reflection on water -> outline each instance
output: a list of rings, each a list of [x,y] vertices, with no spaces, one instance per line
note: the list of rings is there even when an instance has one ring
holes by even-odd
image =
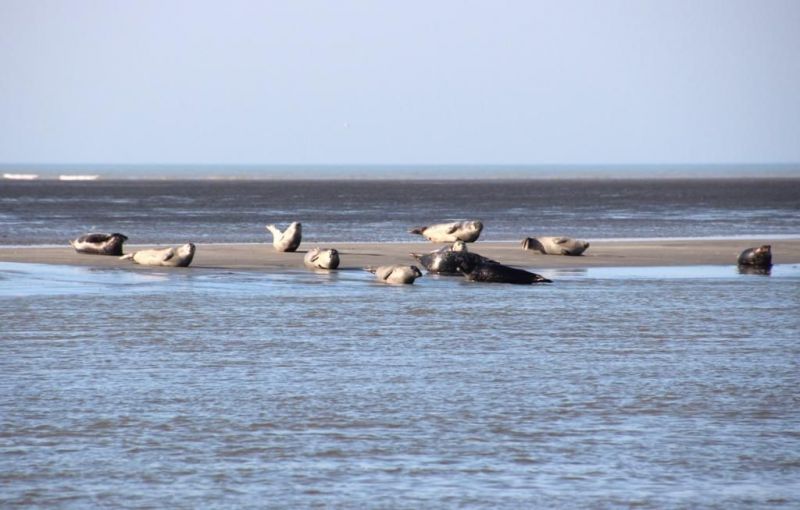
[[[218,507],[241,506],[405,508],[498,507],[797,507],[800,503],[800,408],[797,404],[800,266],[777,265],[768,279],[739,274],[734,266],[700,266],[689,268],[605,268],[547,273],[556,283],[541,286],[481,285],[454,278],[422,278],[413,286],[395,287],[376,284],[367,272],[346,271],[324,274],[293,270],[285,274],[195,269],[153,272],[0,264],[0,506]]]

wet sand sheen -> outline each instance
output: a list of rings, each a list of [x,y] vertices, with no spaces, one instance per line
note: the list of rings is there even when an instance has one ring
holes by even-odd
[[[591,246],[583,256],[575,257],[542,255],[532,251],[523,251],[518,242],[478,242],[467,245],[469,250],[510,265],[534,268],[573,268],[639,266],[720,265],[735,265],[738,254],[746,248],[766,244],[772,245],[773,264],[800,264],[800,239],[764,239],[632,241],[592,241]],[[303,268],[303,256],[308,249],[318,246],[339,249],[342,261],[340,269],[355,269],[370,265],[415,263],[409,252],[424,253],[443,245],[427,243],[317,243],[304,241],[296,253],[278,253],[268,244],[199,244],[191,267],[217,269],[256,269],[274,271]],[[38,263],[110,267],[140,267],[114,257],[78,254],[70,247],[0,247],[0,262]],[[125,245],[125,253],[157,246],[151,245]]]

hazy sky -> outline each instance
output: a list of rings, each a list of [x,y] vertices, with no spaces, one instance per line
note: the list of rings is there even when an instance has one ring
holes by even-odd
[[[0,163],[220,163],[265,164],[426,163],[579,164],[800,162],[800,1],[483,1],[166,1],[0,0]]]

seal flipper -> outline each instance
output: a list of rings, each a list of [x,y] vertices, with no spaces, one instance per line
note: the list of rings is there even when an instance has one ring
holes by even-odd
[[[412,234],[416,234],[423,235],[423,231],[429,227],[426,226],[421,226],[423,227],[418,227],[410,229],[408,232]]]

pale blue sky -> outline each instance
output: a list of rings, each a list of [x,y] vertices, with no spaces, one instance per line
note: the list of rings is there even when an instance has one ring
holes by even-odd
[[[800,1],[462,1],[88,1],[0,0],[0,163],[87,163],[336,164],[359,163],[414,164],[434,163],[501,164],[778,163],[800,161]]]

